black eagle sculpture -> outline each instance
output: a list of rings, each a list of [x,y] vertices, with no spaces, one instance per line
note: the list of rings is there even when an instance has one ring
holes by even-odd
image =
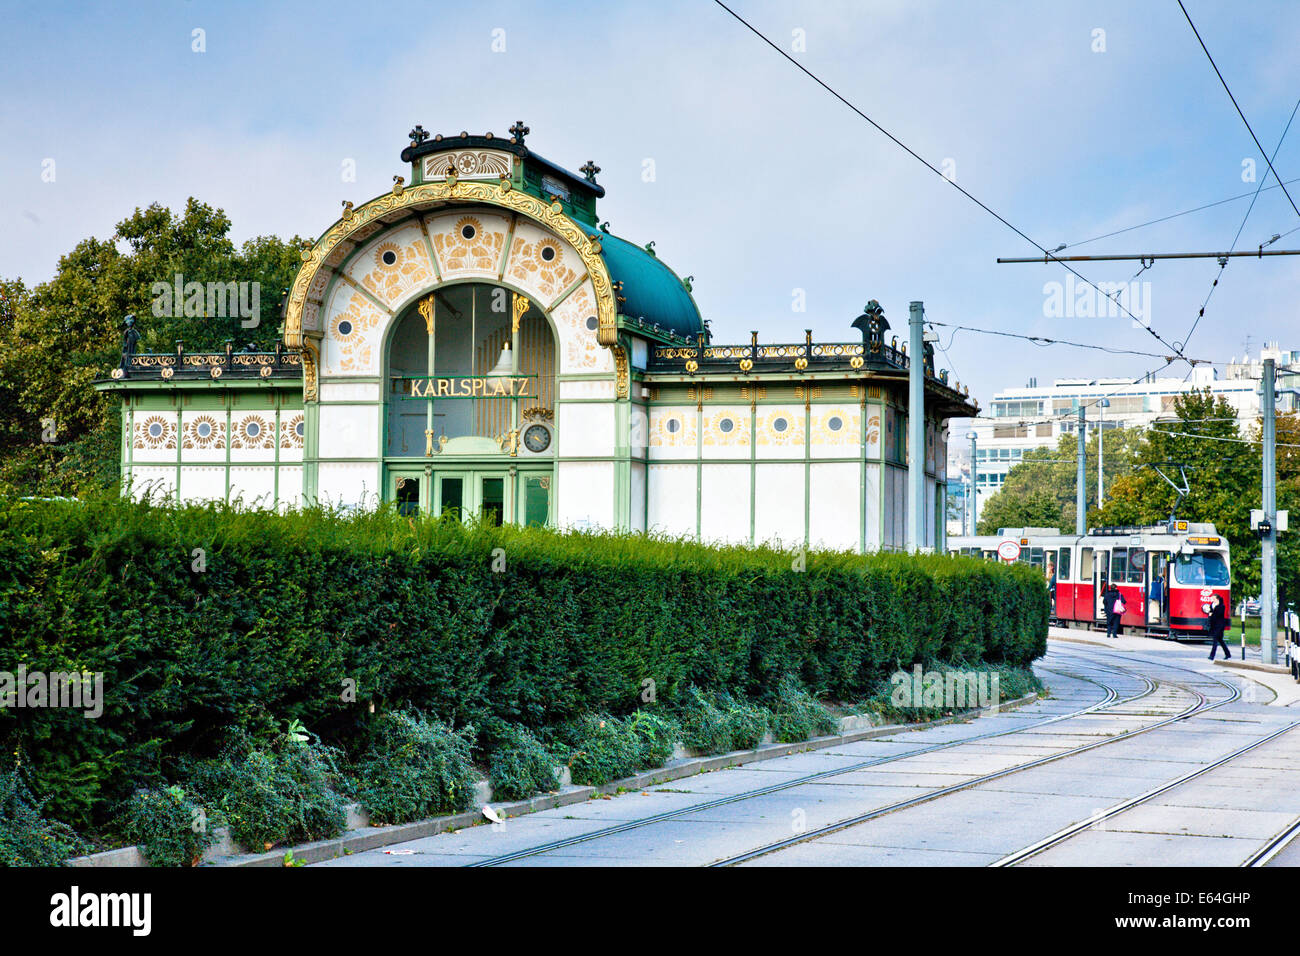
[[[859,329],[863,337],[864,349],[871,351],[878,351],[883,343],[883,333],[891,328],[878,301],[873,299],[869,301],[862,314],[852,322],[852,327]]]

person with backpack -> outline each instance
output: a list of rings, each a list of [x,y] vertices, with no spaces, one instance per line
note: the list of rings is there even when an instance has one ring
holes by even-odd
[[[1104,604],[1107,620],[1107,638],[1117,638],[1122,635],[1122,617],[1126,610],[1124,599],[1117,586],[1112,582],[1105,593]]]
[[[1213,661],[1219,646],[1223,647],[1225,659],[1231,659],[1230,649],[1223,638],[1228,621],[1226,607],[1219,595],[1216,593],[1211,596],[1209,618],[1209,631],[1212,644],[1209,659]]]

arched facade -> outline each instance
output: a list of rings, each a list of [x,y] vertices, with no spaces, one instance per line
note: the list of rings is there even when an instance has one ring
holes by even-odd
[[[391,500],[407,511],[454,511],[502,522],[662,531],[712,541],[763,542],[863,550],[904,546],[905,534],[909,358],[874,301],[852,325],[862,331],[862,344],[777,344],[713,345],[689,285],[646,247],[612,236],[596,214],[598,167],[589,161],[577,176],[525,147],[526,127],[516,123],[510,136],[429,137],[417,126],[402,157],[411,167],[385,195],[352,207],[302,252],[303,264],[284,303],[282,344],[272,353],[133,357],[96,387],[123,393],[123,474],[135,494],[147,486],[182,500],[222,497],[281,507],[320,501],[353,508]],[[946,421],[977,409],[924,355],[926,543],[942,547]]]

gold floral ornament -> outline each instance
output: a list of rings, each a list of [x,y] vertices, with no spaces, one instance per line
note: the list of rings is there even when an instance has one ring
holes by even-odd
[[[281,419],[281,449],[300,449],[304,447],[305,431],[305,422],[303,413],[297,413],[286,419]]]
[[[808,363],[807,357],[798,357],[795,362],[795,368],[800,371],[806,370]]]
[[[273,449],[275,445],[272,430],[266,419],[259,415],[249,415],[242,419],[234,428],[231,445],[232,449]]]
[[[162,449],[174,449],[176,445],[176,429],[175,422],[161,415],[156,414],[148,416],[143,422],[137,423],[137,434],[135,448],[147,448],[151,450]]]
[[[221,449],[225,448],[224,439],[224,422],[220,422],[213,415],[203,414],[186,421],[184,429],[183,447],[187,449]]]
[[[744,373],[749,373],[753,367],[752,359],[746,358],[740,361],[739,366],[740,370]]]

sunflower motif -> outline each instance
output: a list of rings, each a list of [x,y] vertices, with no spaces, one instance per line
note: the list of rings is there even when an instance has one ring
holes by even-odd
[[[533,250],[534,257],[542,268],[550,268],[560,261],[563,251],[559,242],[549,237],[541,240],[536,244]]]
[[[183,447],[187,449],[219,449],[224,448],[223,433],[223,425],[213,416],[205,414],[186,421],[184,428],[184,438]]]
[[[374,258],[377,266],[383,270],[399,270],[403,261],[403,252],[401,248],[392,242],[383,242],[375,250]]]
[[[242,419],[235,428],[231,448],[265,449],[274,448],[274,440],[271,428],[266,420],[261,415],[249,415]]]
[[[300,449],[304,447],[305,429],[304,417],[302,413],[298,413],[281,421],[281,448],[288,449],[295,448]]]
[[[168,448],[175,448],[175,424],[163,416],[154,414],[148,417],[142,422],[137,425],[137,439],[134,447],[151,449]]]

